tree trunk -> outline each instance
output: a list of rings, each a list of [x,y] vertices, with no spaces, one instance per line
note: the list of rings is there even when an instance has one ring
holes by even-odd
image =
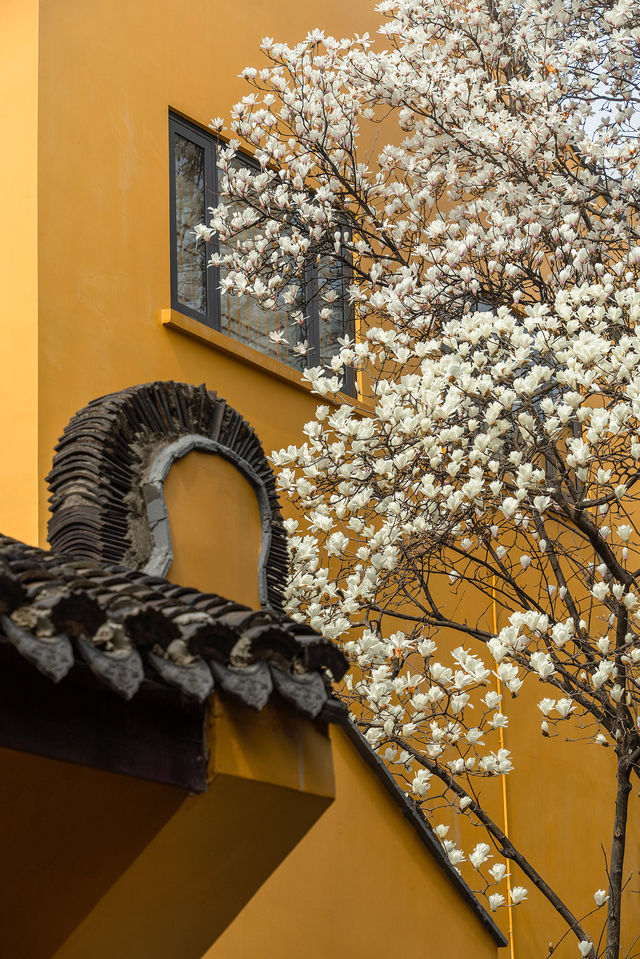
[[[606,948],[605,959],[619,959],[620,948],[621,901],[623,882],[623,868],[625,851],[627,818],[629,793],[631,789],[629,764],[626,759],[618,761],[617,790],[613,836],[611,850],[609,884],[609,893]]]

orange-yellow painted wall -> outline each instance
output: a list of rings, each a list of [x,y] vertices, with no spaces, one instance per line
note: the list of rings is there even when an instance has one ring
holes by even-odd
[[[237,76],[244,64],[258,62],[257,45],[264,34],[294,41],[315,25],[345,35],[376,28],[371,0],[329,0],[320,6],[295,0],[240,0],[233,4],[183,0],[93,0],[5,0],[0,7],[0,28],[6,47],[0,67],[4,91],[0,111],[15,148],[0,155],[5,191],[0,253],[4,282],[0,337],[6,359],[0,381],[2,458],[0,462],[0,529],[33,542],[45,540],[47,512],[45,480],[56,441],[72,414],[94,397],[136,383],[165,378],[205,384],[225,397],[254,426],[267,451],[294,442],[316,404],[311,396],[268,371],[161,324],[161,312],[170,306],[168,112],[170,107],[205,125],[212,115],[228,115],[230,105],[246,91]],[[509,729],[505,742],[516,754],[517,771],[508,786],[512,833],[568,885],[575,881],[565,864],[576,861],[585,890],[599,854],[585,853],[586,841],[594,847],[594,821],[607,841],[611,801],[599,788],[600,766],[577,747],[565,777],[555,744],[539,741],[535,719],[520,733]],[[167,484],[177,540],[172,578],[253,601],[243,586],[227,586],[213,553],[198,553],[197,563],[187,564],[197,530],[190,519],[197,514],[209,532],[207,482],[193,453],[173,470]],[[356,840],[375,822],[388,833],[387,858],[392,856],[391,834],[406,828],[395,811],[368,797],[364,785],[369,775],[337,740],[347,806],[363,805]],[[548,939],[546,913],[536,908],[515,910],[517,959],[544,956]],[[541,828],[539,782],[552,783],[562,828]],[[589,767],[590,803],[577,802],[575,818],[563,811],[564,785],[572,792],[585,763]],[[317,881],[328,889],[336,882],[334,863],[325,850]],[[371,886],[386,866],[371,861]],[[470,922],[463,902],[456,913],[457,924]],[[190,515],[185,493],[191,489],[198,511]],[[418,862],[417,851],[411,874],[432,868]],[[441,879],[435,902],[450,894]],[[405,835],[401,861],[413,839]],[[302,859],[289,875],[300,876]],[[250,564],[252,544],[241,562]],[[241,508],[242,488],[232,509]],[[234,525],[228,516],[225,536]],[[340,815],[337,802],[329,815]],[[403,936],[401,922],[394,935]]]
[[[0,749],[0,844],[2,848],[0,912],[0,955],[5,959],[102,959],[144,957],[156,959],[198,959],[333,800],[335,790],[331,749],[326,731],[276,699],[258,713],[217,696],[213,702],[209,726],[209,790],[203,795],[189,796],[183,789],[7,749]],[[113,741],[104,748],[122,748]]]
[[[530,676],[515,699],[503,685],[502,711],[509,717],[509,725],[503,732],[504,746],[510,750],[515,770],[504,780],[475,781],[483,806],[498,824],[504,828],[503,787],[506,792],[508,834],[515,844],[579,919],[594,909],[593,892],[607,886],[603,847],[608,858],[612,836],[615,795],[615,757],[612,750],[581,741],[588,735],[577,723],[559,724],[557,738],[543,738],[540,729],[542,715],[537,704],[543,697],[560,698],[557,689]],[[512,910],[514,959],[537,959],[548,954],[549,943],[557,944],[567,928],[554,909],[515,865],[511,869],[511,886],[522,885],[528,889],[528,901]],[[627,853],[625,867],[629,876],[640,868],[640,831],[638,789],[634,787],[630,797]],[[467,850],[486,838],[459,816],[441,813],[436,820],[450,824],[449,836]],[[632,882],[623,902],[623,927],[629,944],[640,930],[640,902],[630,890],[638,886]],[[461,644],[488,658],[482,644],[443,629],[437,636],[443,663],[451,649]],[[491,610],[482,617],[478,600],[468,596],[461,599],[460,608],[467,611],[468,622],[491,628]],[[553,955],[559,959],[574,959],[577,949],[574,937],[566,936]],[[598,939],[605,914],[601,911],[584,921],[584,928]],[[438,602],[448,609],[446,577],[439,587],[431,584]],[[494,917],[506,935],[508,929],[507,909],[501,909]],[[494,751],[500,744],[498,736],[486,744]],[[506,895],[506,882],[494,890]],[[504,614],[498,615],[498,626],[505,622]]]
[[[46,527],[46,491],[42,480],[49,467],[54,443],[71,415],[93,397],[136,383],[167,377],[214,388],[249,419],[268,450],[291,441],[313,409],[312,398],[272,377],[160,326],[160,311],[170,306],[168,107],[172,107],[204,125],[214,115],[228,115],[231,104],[245,92],[237,74],[246,63],[258,61],[257,45],[265,34],[294,41],[317,25],[319,17],[335,33],[354,33],[374,26],[373,4],[366,0],[350,4],[329,0],[321,6],[297,0],[242,0],[238,3],[219,3],[196,0],[161,0],[157,2],[40,0],[39,214],[40,218],[40,390],[39,425],[41,537]]]
[[[0,344],[2,363],[0,387],[0,528],[6,534],[36,542],[37,537],[38,443],[37,431],[38,375],[38,277],[37,255],[38,235],[37,161],[38,143],[38,0],[4,0],[0,6],[0,36],[2,40],[2,56],[0,60],[0,124],[3,145],[0,154],[0,181],[3,185],[2,224],[0,231],[0,287],[2,294],[0,313]]]
[[[205,794],[185,797],[176,813],[154,833],[143,849],[53,954],[54,959],[138,959],[199,959],[333,801],[334,781],[330,743],[324,729],[276,699],[258,713],[216,696],[209,738],[209,788]]]
[[[0,843],[2,848],[0,912],[0,956],[7,959],[49,959],[84,916],[171,817],[185,799],[185,793],[176,788],[7,749],[0,749]]]
[[[173,560],[167,575],[174,582],[209,592],[214,592],[254,608],[260,605],[258,589],[258,562],[261,540],[260,516],[256,496],[250,484],[234,466],[220,456],[201,452],[192,452],[172,466],[164,486],[165,500],[170,517]]]
[[[331,729],[336,779],[336,800],[206,954],[205,959],[278,959],[302,956],[306,959],[351,956],[385,959],[390,956],[419,957],[423,959],[495,959],[498,947],[449,883],[370,769],[364,764],[339,726]]]
[[[615,756],[611,749],[578,741],[586,734],[575,724],[560,727],[561,736],[548,740],[539,733],[540,714],[536,704],[545,696],[558,697],[555,690],[533,679],[516,699],[505,704],[511,724],[505,735],[505,745],[513,751],[515,770],[507,779],[510,834],[535,866],[580,919],[594,908],[593,892],[608,885],[603,850],[609,858],[612,837],[615,796]],[[545,956],[550,941],[557,942],[567,929],[545,900],[518,871],[514,869],[514,883],[521,883],[530,889],[530,903],[513,911],[516,957]],[[640,903],[635,892],[640,861],[640,808],[637,780],[630,796],[625,875],[637,877],[630,884],[623,900],[623,920],[624,940],[628,949],[640,929]],[[598,940],[605,916],[602,910],[585,921],[585,928]],[[561,959],[574,959],[577,949],[574,941],[568,936],[554,955]]]

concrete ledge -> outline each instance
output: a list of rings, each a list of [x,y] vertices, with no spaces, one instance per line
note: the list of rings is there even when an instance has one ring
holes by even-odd
[[[162,309],[160,319],[162,326],[180,332],[197,340],[208,347],[227,353],[242,362],[258,368],[271,375],[308,394],[312,393],[311,387],[299,371],[240,342],[204,324],[173,309]],[[340,402],[350,403],[364,414],[370,415],[373,411],[373,404],[345,393],[340,395]],[[333,399],[316,396],[317,400],[334,406],[338,405]]]

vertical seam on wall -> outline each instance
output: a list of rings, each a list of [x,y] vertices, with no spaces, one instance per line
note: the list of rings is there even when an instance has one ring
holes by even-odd
[[[43,536],[41,532],[41,504],[40,453],[41,431],[40,402],[41,393],[40,384],[40,237],[39,199],[40,195],[40,95],[41,88],[40,43],[41,5],[38,1],[36,13],[36,49],[35,54],[36,86],[36,103],[35,130],[36,134],[35,151],[35,262],[36,275],[34,281],[36,301],[35,356],[35,412],[36,418],[35,435],[35,543],[44,546],[46,542],[46,528]],[[47,516],[46,496],[46,491],[44,512]]]
[[[515,952],[513,918],[513,906],[511,896],[511,873],[509,867],[506,874],[508,901],[507,907],[508,913],[508,932],[510,955],[511,959],[515,959]],[[501,782],[501,787],[503,814],[503,827],[505,835],[509,839],[507,787],[506,782],[507,775],[502,773]],[[495,595],[495,575],[492,575],[492,599],[491,603],[492,615],[492,632],[497,636],[497,605]],[[499,749],[505,749],[504,727],[499,726]],[[502,683],[496,674],[496,686],[498,694],[502,694]]]

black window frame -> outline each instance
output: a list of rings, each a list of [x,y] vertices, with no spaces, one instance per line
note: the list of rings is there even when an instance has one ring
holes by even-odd
[[[233,336],[221,329],[221,305],[219,283],[219,269],[211,265],[206,265],[206,292],[207,310],[206,314],[181,302],[178,296],[178,270],[176,216],[176,137],[180,136],[202,148],[204,156],[204,186],[205,212],[218,203],[218,178],[217,151],[220,139],[170,111],[169,116],[170,206],[170,266],[171,308],[234,340]],[[305,358],[305,369],[319,365],[320,341],[320,311],[318,271],[310,264],[305,269],[301,284],[305,313],[309,318],[307,336],[311,349]],[[355,340],[355,310],[348,300],[347,289],[349,278],[348,268],[342,257],[342,304],[345,332],[351,340]],[[353,368],[345,368],[342,391],[350,395],[355,395],[356,377]],[[241,153],[242,161],[257,172],[261,168],[249,154]],[[249,344],[257,352],[272,359],[271,355],[262,351],[256,346]],[[300,370],[281,359],[276,359],[292,370]]]
[[[206,285],[207,313],[196,310],[181,302],[178,296],[178,273],[176,219],[176,138],[179,136],[201,147],[204,154],[204,190],[205,212],[217,203],[217,167],[214,139],[195,126],[170,113],[169,122],[170,187],[170,230],[171,244],[170,248],[171,308],[201,322],[213,329],[220,330],[218,279],[218,268],[206,264]]]

